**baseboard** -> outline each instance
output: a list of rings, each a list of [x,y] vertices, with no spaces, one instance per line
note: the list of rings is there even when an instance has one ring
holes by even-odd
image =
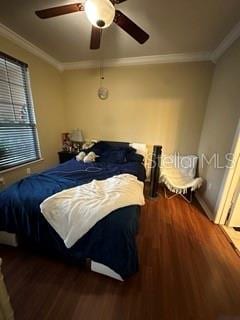
[[[211,221],[214,221],[213,216],[214,216],[212,212],[209,208],[208,206],[201,196],[198,192],[195,192],[195,196],[197,200],[208,217]]]
[[[240,257],[240,252],[239,248],[240,249],[238,244],[237,244],[239,240],[237,239],[239,238],[235,239],[235,237],[231,232],[232,228],[230,227],[228,227],[224,225],[219,225],[220,229],[221,229],[225,236],[228,240],[233,248]]]

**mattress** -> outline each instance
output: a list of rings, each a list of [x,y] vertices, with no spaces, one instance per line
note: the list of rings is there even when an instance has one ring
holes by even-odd
[[[62,240],[51,226],[47,222],[41,213],[39,207],[42,201],[53,194],[65,189],[70,188],[87,183],[95,179],[102,180],[119,174],[126,173],[135,175],[139,180],[144,181],[145,177],[145,168],[140,162],[128,162],[120,164],[113,163],[99,162],[87,164],[73,159],[46,171],[26,177],[0,193],[0,231],[4,231],[15,233],[30,246],[51,255],[58,256],[75,263],[82,263],[84,259],[89,258],[97,262],[104,264],[119,274],[123,279],[135,273],[138,269],[138,258],[135,238],[138,228],[138,224],[140,208],[137,206],[132,206],[126,207],[116,210],[100,221],[71,248],[67,249]]]

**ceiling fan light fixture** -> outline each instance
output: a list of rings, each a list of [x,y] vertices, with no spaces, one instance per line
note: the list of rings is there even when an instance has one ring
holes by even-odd
[[[115,9],[112,3],[108,0],[87,0],[85,4],[85,9],[88,20],[90,21],[93,26],[100,28],[105,28],[109,27],[112,23],[114,19],[115,15]]]

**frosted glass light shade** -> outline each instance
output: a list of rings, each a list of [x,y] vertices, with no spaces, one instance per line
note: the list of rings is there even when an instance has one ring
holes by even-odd
[[[98,89],[98,97],[102,100],[106,100],[108,97],[109,93],[107,88],[101,87]]]
[[[93,26],[100,28],[105,28],[109,27],[112,23],[114,19],[115,15],[115,9],[112,3],[108,0],[87,0],[85,4],[85,10],[87,17]]]
[[[80,129],[76,129],[75,131],[74,129],[70,135],[70,140],[74,142],[83,142],[83,138],[82,131]]]

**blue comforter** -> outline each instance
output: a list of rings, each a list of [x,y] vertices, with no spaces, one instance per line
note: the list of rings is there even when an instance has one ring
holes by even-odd
[[[115,211],[100,221],[70,249],[66,248],[62,240],[51,226],[47,222],[40,211],[39,206],[42,201],[53,194],[62,190],[90,182],[94,179],[102,180],[123,173],[128,173],[137,176],[139,180],[145,181],[145,170],[142,164],[135,162],[130,162],[122,164],[104,163],[103,162],[86,164],[73,159],[58,166],[42,173],[33,175],[21,180],[0,193],[0,231],[4,231],[16,233],[22,238],[40,249],[78,263],[82,262],[84,258],[89,258],[97,262],[105,264],[125,278],[136,272],[138,268],[138,261],[135,240],[138,224],[139,206],[131,206],[119,209]]]

